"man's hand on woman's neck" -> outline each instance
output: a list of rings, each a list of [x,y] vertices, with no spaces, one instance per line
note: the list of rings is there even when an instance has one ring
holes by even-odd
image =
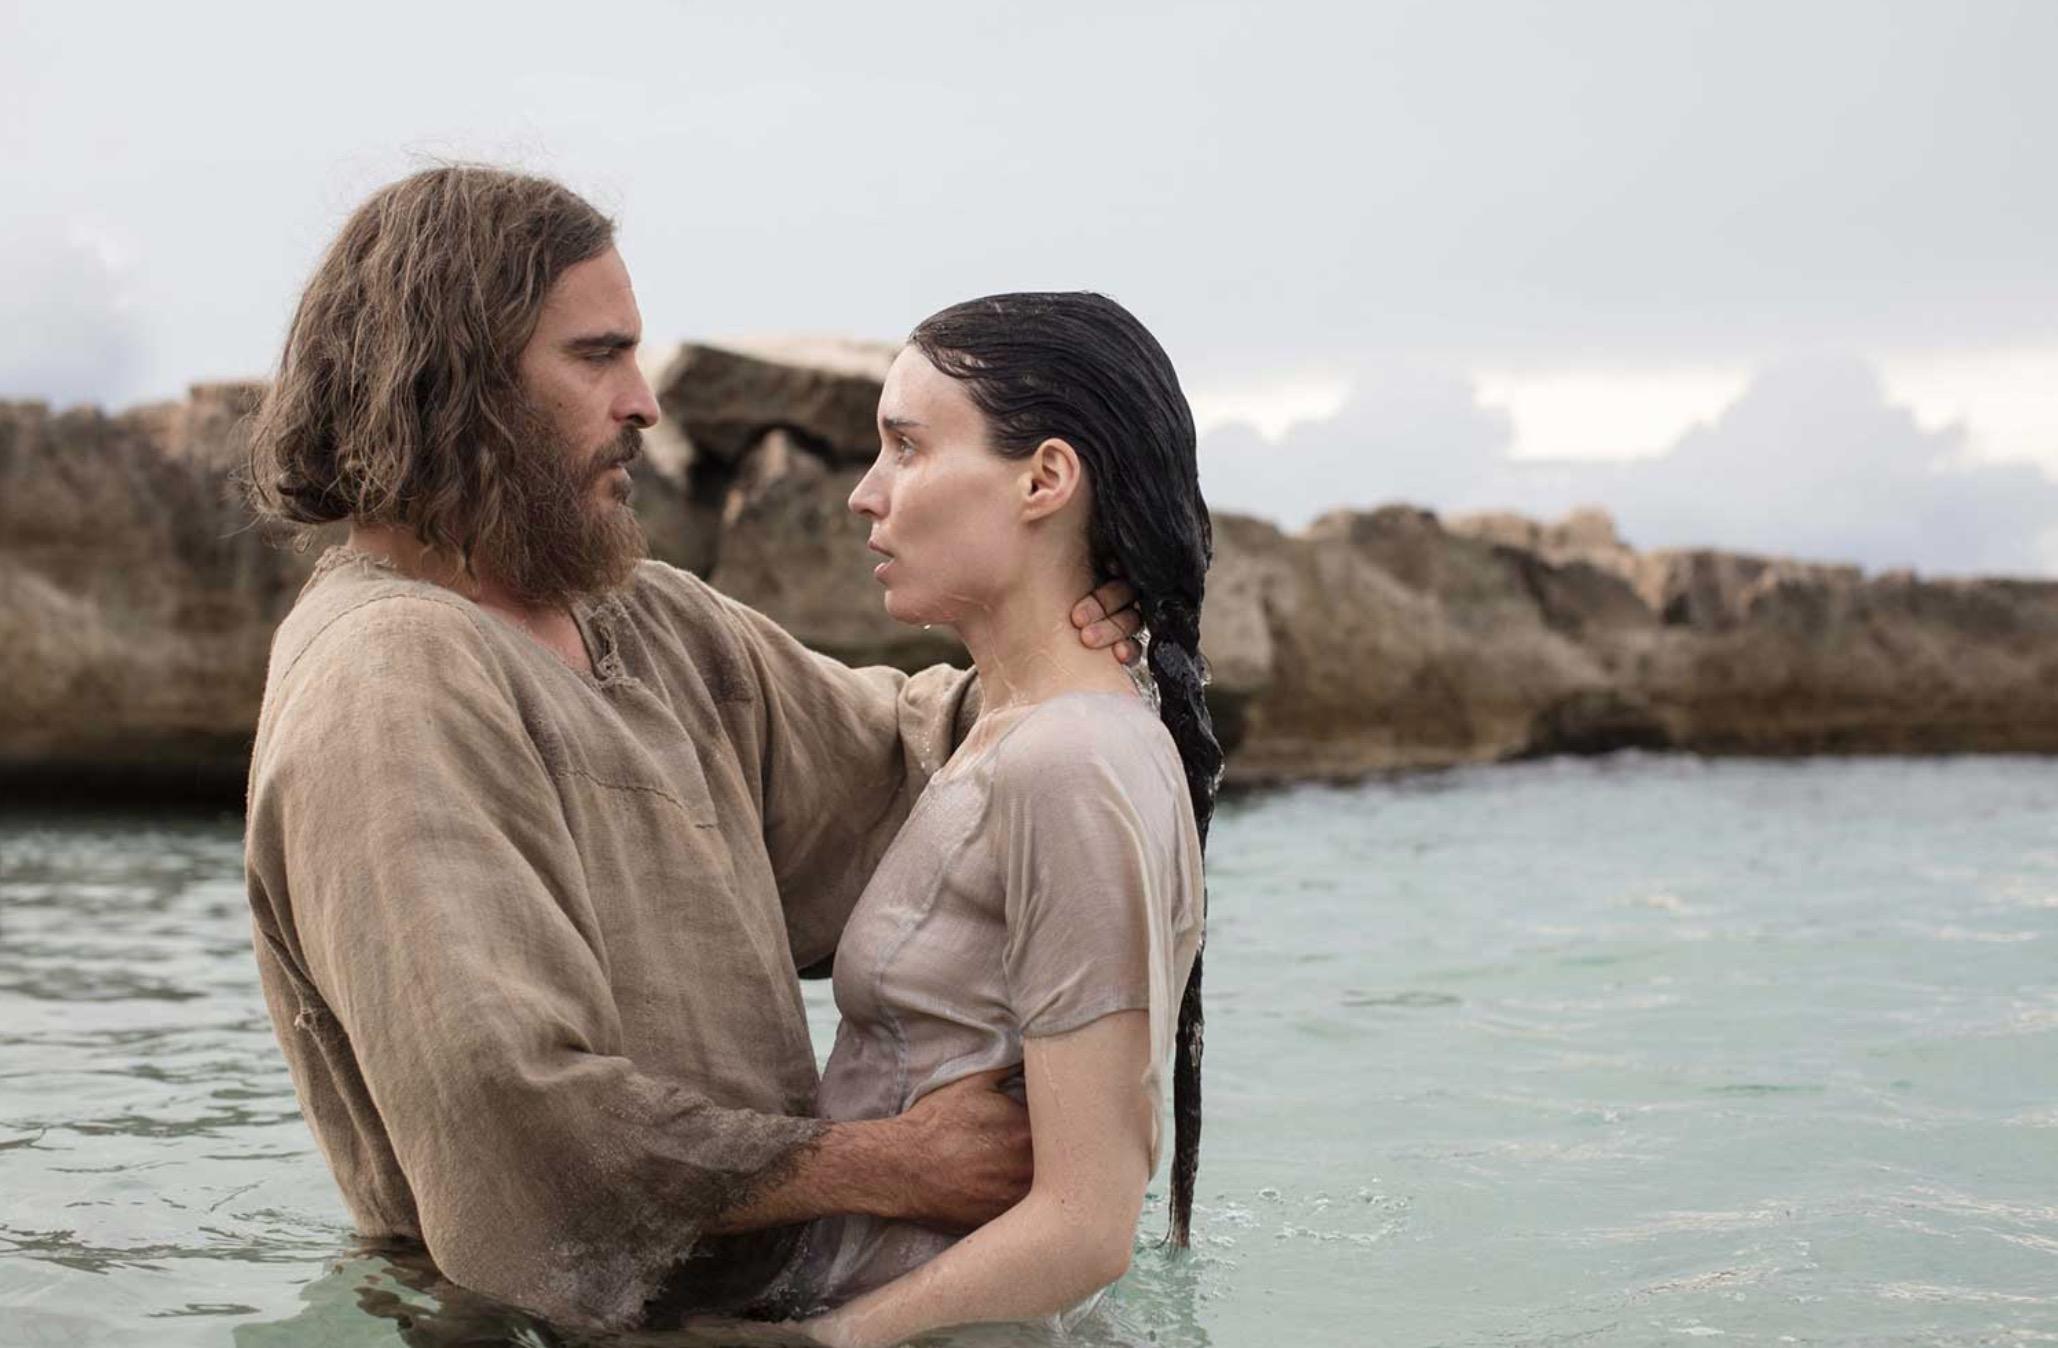
[[[978,670],[982,693],[982,714],[1040,702],[1061,693],[1077,691],[1128,691],[1134,687],[1129,674],[1111,651],[1092,647],[1074,617],[1082,598],[1078,587],[1068,579],[1056,584],[1029,585],[1011,595],[1004,609],[989,612],[956,625]]]

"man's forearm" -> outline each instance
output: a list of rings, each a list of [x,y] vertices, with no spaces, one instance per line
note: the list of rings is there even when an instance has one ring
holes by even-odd
[[[931,1092],[905,1113],[889,1119],[820,1125],[819,1133],[764,1172],[760,1182],[713,1218],[706,1229],[719,1234],[796,1223],[827,1215],[850,1214],[918,1221],[945,1229],[969,1231],[1016,1205],[1028,1191],[1035,1171],[1026,1110],[1001,1088],[1013,1069],[998,1069],[969,1076]]]
[[[835,1214],[858,1214],[885,1217],[902,1216],[908,1209],[910,1156],[900,1119],[828,1124],[740,1202],[718,1213],[706,1228],[712,1233],[726,1234],[804,1222]]]

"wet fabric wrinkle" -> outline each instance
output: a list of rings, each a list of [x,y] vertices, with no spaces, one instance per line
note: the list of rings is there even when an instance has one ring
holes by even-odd
[[[1202,931],[1201,849],[1177,748],[1148,701],[1128,692],[1071,692],[1005,713],[1001,731],[984,746],[969,744],[934,778],[863,891],[837,955],[833,987],[842,1021],[816,1097],[819,1116],[838,1121],[884,1118],[903,1112],[933,1090],[978,1072],[1022,1065],[1024,1037],[1063,1034],[1114,1012],[1141,1009],[1149,1015],[1151,1059],[1140,1086],[1160,1102],[1179,1000]],[[883,1284],[943,1252],[955,1237],[914,1223],[845,1215],[813,1223],[795,1277],[795,1300],[838,1303]],[[1151,1169],[1159,1160],[1160,1109],[1152,1109]]]
[[[632,1326],[659,1295],[682,1308],[744,1305],[790,1257],[793,1231],[707,1237],[707,1220],[791,1163],[822,1128],[810,1116],[817,1077],[794,970],[829,957],[866,878],[977,707],[969,672],[854,670],[807,651],[774,624],[668,565],[643,563],[626,594],[576,609],[595,669],[590,677],[461,597],[341,549],[325,557],[277,634],[251,767],[245,860],[261,983],[306,1118],[363,1236],[421,1241],[451,1279],[571,1325]]]

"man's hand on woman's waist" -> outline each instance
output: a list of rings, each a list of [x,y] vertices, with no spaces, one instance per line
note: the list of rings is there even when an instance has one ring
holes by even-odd
[[[1016,1069],[1003,1069],[973,1075],[934,1091],[901,1116],[883,1120],[829,1124],[775,1180],[719,1216],[709,1227],[714,1232],[745,1231],[845,1213],[914,1221],[951,1230],[969,1230],[995,1218],[1026,1196],[1034,1173],[1027,1109],[999,1087]]]

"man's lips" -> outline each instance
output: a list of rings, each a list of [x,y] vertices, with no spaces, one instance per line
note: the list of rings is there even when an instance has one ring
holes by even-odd
[[[626,468],[642,457],[642,438],[640,433],[632,428],[614,440],[610,451],[604,453],[597,459],[594,471],[596,476],[618,468]]]
[[[640,451],[632,450],[626,453],[617,452],[596,460],[586,480],[589,487],[611,478],[618,471],[628,480],[623,484],[623,490],[634,483],[628,467],[640,457]]]
[[[613,454],[597,461],[590,470],[589,481],[595,481],[617,470],[627,471],[628,467],[640,457],[639,453],[632,452],[628,454]]]

